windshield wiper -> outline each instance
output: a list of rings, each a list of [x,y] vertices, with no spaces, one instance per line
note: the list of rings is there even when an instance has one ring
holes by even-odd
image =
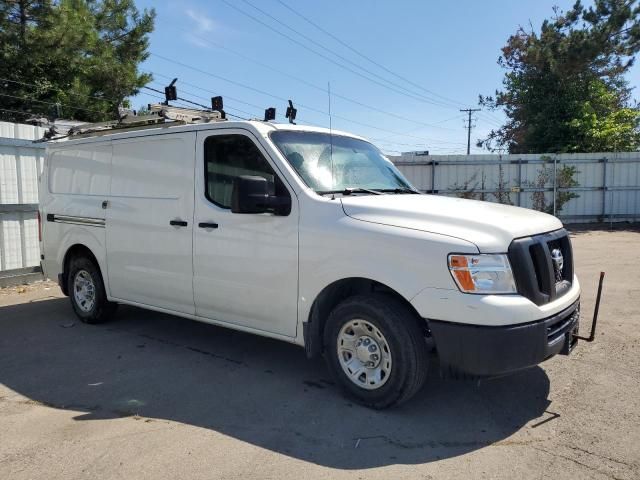
[[[386,193],[403,193],[416,194],[420,194],[420,192],[410,188],[404,187],[396,187],[398,188],[386,189],[378,189],[378,191]]]
[[[345,196],[350,195],[354,193],[369,193],[377,195],[381,195],[384,194],[384,190],[375,189],[357,188],[344,188],[346,189],[335,190],[331,190],[319,191],[315,192],[321,195],[328,194],[341,194]]]

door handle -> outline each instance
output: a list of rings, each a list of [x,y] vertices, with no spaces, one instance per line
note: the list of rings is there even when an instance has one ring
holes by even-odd
[[[202,222],[197,225],[201,228],[210,229],[214,229],[218,228],[218,224],[217,223],[209,222]]]
[[[168,223],[172,226],[186,227],[188,224],[188,222],[180,220],[172,220]]]

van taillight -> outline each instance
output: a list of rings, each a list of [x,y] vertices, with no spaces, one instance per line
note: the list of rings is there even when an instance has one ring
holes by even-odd
[[[42,242],[42,230],[41,215],[39,210],[38,209],[37,214],[38,228],[39,242]]]

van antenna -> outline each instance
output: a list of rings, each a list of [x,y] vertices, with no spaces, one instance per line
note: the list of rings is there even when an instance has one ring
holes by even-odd
[[[334,174],[333,153],[333,147],[332,128],[332,124],[331,101],[331,97],[330,82],[328,82],[328,106],[329,122],[330,144],[330,157],[331,179],[331,189],[334,190]],[[335,194],[332,194],[332,199],[335,199]]]

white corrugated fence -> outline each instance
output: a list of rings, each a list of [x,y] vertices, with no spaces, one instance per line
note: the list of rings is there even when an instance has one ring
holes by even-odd
[[[45,129],[35,126],[0,122],[0,275],[5,277],[30,273],[40,264],[37,218],[38,190],[38,178],[41,172],[44,153],[44,145],[31,143],[36,139],[41,138]]]
[[[540,209],[547,208],[550,213],[555,212],[566,223],[606,221],[637,221],[640,216],[640,152],[627,152],[621,153],[606,152],[602,153],[547,154],[471,155],[431,155],[407,154],[389,157],[413,185],[424,192],[484,200]],[[573,197],[563,202],[569,194]]]

